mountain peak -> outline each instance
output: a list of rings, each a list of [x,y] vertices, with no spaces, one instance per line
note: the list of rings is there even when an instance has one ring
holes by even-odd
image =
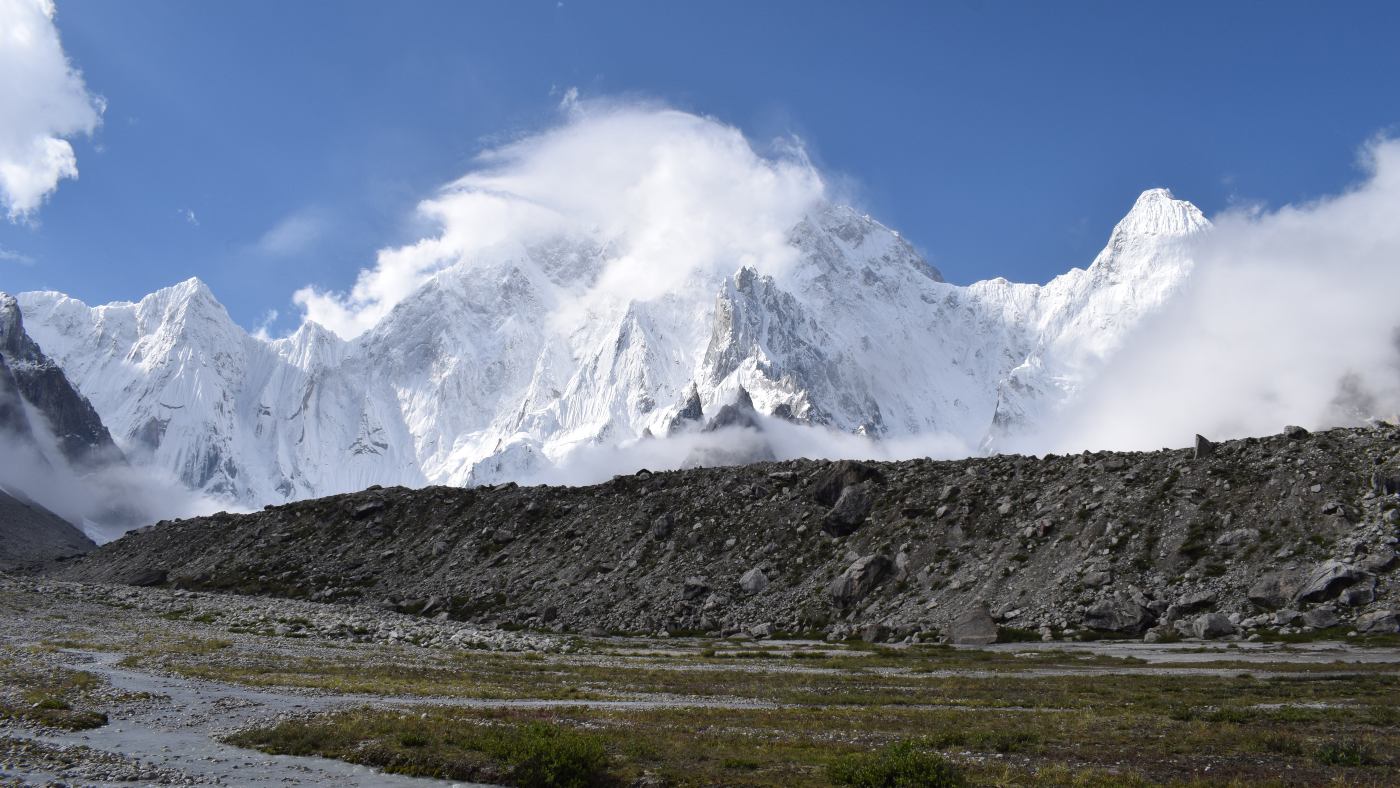
[[[213,294],[209,287],[198,276],[193,276],[166,289],[175,294],[186,296],[192,296],[196,295],[213,297]]]
[[[1153,188],[1142,192],[1127,215],[1115,226],[1114,235],[1154,236],[1185,236],[1206,228],[1210,223],[1196,206],[1188,201],[1176,199],[1170,190],[1163,188]]]

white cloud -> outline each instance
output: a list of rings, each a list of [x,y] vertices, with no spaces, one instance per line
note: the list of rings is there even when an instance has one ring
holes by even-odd
[[[0,247],[0,262],[14,263],[26,266],[32,266],[35,262],[34,258],[28,255],[8,249],[4,247]]]
[[[185,221],[194,226],[199,226],[199,220],[191,208],[182,208],[177,210],[177,214],[181,216]]]
[[[560,109],[567,112],[571,112],[578,108],[580,99],[578,88],[571,86],[563,92],[559,106]]]
[[[258,339],[264,341],[268,341],[272,339],[270,331],[272,326],[280,316],[279,310],[274,309],[269,309],[264,314],[254,331],[253,336]]]
[[[34,213],[62,179],[78,177],[75,153],[65,137],[92,133],[99,124],[105,103],[87,92],[81,74],[75,70],[64,54],[54,22],[54,6],[51,0],[0,0],[0,198],[11,221],[25,220]]]
[[[306,251],[324,235],[326,223],[315,211],[301,211],[285,217],[261,236],[256,244],[256,248],[262,253],[273,256],[292,256]]]
[[[727,272],[745,263],[773,273],[795,260],[795,252],[786,242],[786,233],[825,192],[824,182],[797,146],[788,145],[772,158],[758,155],[739,130],[708,118],[655,106],[569,99],[564,102],[565,120],[561,126],[481,154],[474,170],[419,205],[419,213],[440,228],[438,234],[404,247],[381,250],[374,267],[362,270],[349,294],[329,293],[308,285],[293,296],[306,317],[348,338],[362,333],[439,270],[454,263],[471,261],[496,249],[562,234],[585,236],[609,253],[600,278],[573,306],[580,309],[597,299],[647,300],[678,288],[696,271],[722,269]]]
[[[1089,448],[1149,449],[1187,444],[1196,432],[1215,439],[1276,433],[1289,422],[1315,428],[1356,423],[1367,417],[1400,414],[1400,299],[1396,297],[1400,260],[1400,140],[1380,140],[1366,147],[1363,160],[1369,174],[1364,182],[1342,195],[1272,211],[1242,207],[1215,218],[1215,229],[1200,239],[1193,276],[1183,293],[1136,335],[1052,432],[1034,438],[1021,448],[1056,452]]]

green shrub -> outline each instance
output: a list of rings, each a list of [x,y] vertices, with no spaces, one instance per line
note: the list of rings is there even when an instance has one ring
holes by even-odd
[[[499,754],[500,760],[509,765],[509,777],[511,784],[525,788],[584,788],[608,784],[611,778],[607,771],[608,757],[601,740],[584,733],[542,723],[533,723],[514,731],[504,742],[503,752]]]
[[[847,755],[832,763],[828,770],[828,777],[836,785],[858,788],[959,788],[968,784],[962,770],[936,753],[921,748],[909,740],[890,744],[874,752]]]
[[[1377,763],[1376,757],[1365,743],[1354,739],[1345,739],[1336,741],[1327,742],[1320,746],[1315,754],[1315,760],[1321,764],[1331,766],[1365,766]]]

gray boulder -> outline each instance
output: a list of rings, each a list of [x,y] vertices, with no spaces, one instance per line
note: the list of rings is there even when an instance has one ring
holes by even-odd
[[[651,532],[654,538],[660,541],[668,538],[671,534],[673,530],[675,521],[673,516],[669,513],[665,513],[654,519],[651,525]]]
[[[1216,444],[1198,433],[1195,437],[1194,456],[1196,460],[1206,459],[1214,456],[1216,448]]]
[[[1191,623],[1191,632],[1195,637],[1203,639],[1215,639],[1235,634],[1236,628],[1229,618],[1219,613],[1205,613],[1194,619]]]
[[[826,515],[823,522],[823,530],[834,536],[845,536],[851,534],[864,523],[874,504],[873,488],[871,482],[867,481],[844,487],[833,507]]]
[[[1295,597],[1296,602],[1316,602],[1334,598],[1344,589],[1356,583],[1365,577],[1365,573],[1353,566],[1334,560],[1328,560],[1314,569],[1303,578]]]
[[[1372,474],[1372,488],[1378,495],[1393,495],[1400,494],[1400,463],[1391,462],[1374,470]]]
[[[1193,613],[1208,609],[1216,603],[1216,596],[1213,592],[1205,591],[1200,591],[1183,596],[1175,603],[1175,607],[1182,613]]]
[[[1091,605],[1085,611],[1082,618],[1083,626],[1098,630],[1136,634],[1140,634],[1154,623],[1154,615],[1146,600],[1135,594],[1120,592]]]
[[[828,593],[833,603],[841,607],[847,606],[862,599],[874,589],[893,569],[893,562],[889,557],[881,554],[875,554],[862,557],[853,562],[844,572],[829,584]]]
[[[759,593],[765,590],[769,584],[768,578],[760,568],[755,567],[744,573],[740,578],[739,583],[742,590],[746,593],[751,595]]]
[[[1400,618],[1392,610],[1378,610],[1360,616],[1356,621],[1356,630],[1361,633],[1368,634],[1391,634],[1400,631]]]
[[[846,488],[866,481],[883,482],[883,476],[875,467],[863,462],[851,460],[842,460],[832,464],[820,474],[816,481],[813,496],[817,502],[825,506],[834,506]]]
[[[1273,610],[1281,608],[1290,603],[1299,589],[1301,581],[1297,570],[1283,570],[1265,573],[1248,589],[1247,596],[1250,602],[1261,608]]]
[[[1370,604],[1375,600],[1375,580],[1369,580],[1352,586],[1342,591],[1338,598],[1340,604],[1350,607],[1358,607]]]
[[[1330,606],[1322,606],[1309,611],[1303,614],[1303,622],[1306,626],[1318,629],[1330,628],[1338,625],[1340,621],[1335,609]]]
[[[948,625],[948,642],[959,645],[984,645],[996,642],[998,634],[997,627],[985,603],[978,603],[957,617]]]
[[[1357,562],[1357,568],[1368,573],[1377,574],[1387,571],[1395,564],[1396,556],[1394,549],[1388,546],[1383,546],[1374,550]]]

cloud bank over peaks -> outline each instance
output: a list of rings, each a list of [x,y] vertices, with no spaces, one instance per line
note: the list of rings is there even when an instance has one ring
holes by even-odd
[[[1214,228],[1193,238],[1194,271],[1180,294],[1127,340],[1123,351],[1048,429],[1006,448],[1033,452],[1078,450],[1083,448],[1146,449],[1182,445],[1196,432],[1217,438],[1272,434],[1291,422],[1318,429],[1400,414],[1400,300],[1395,297],[1400,251],[1400,140],[1380,139],[1363,149],[1364,181],[1343,194],[1277,210],[1239,209],[1214,217]]]
[[[445,267],[459,264],[469,271],[479,262],[562,237],[581,239],[602,252],[600,271],[584,281],[563,308],[586,310],[594,304],[652,300],[677,289],[697,274],[733,271],[746,264],[766,273],[779,274],[797,258],[786,234],[827,191],[822,178],[795,142],[778,145],[774,154],[761,156],[738,129],[709,118],[659,106],[574,99],[561,108],[565,120],[559,126],[488,151],[477,157],[476,168],[419,205],[418,211],[440,229],[436,235],[403,247],[381,250],[373,267],[361,271],[350,293],[330,293],[308,285],[293,296],[306,318],[349,339],[372,327],[400,301]]]
[[[30,218],[64,178],[76,178],[78,174],[75,152],[66,138],[95,132],[106,104],[88,92],[81,75],[66,58],[54,21],[55,9],[52,0],[0,0],[0,200],[10,221],[20,221]]]

